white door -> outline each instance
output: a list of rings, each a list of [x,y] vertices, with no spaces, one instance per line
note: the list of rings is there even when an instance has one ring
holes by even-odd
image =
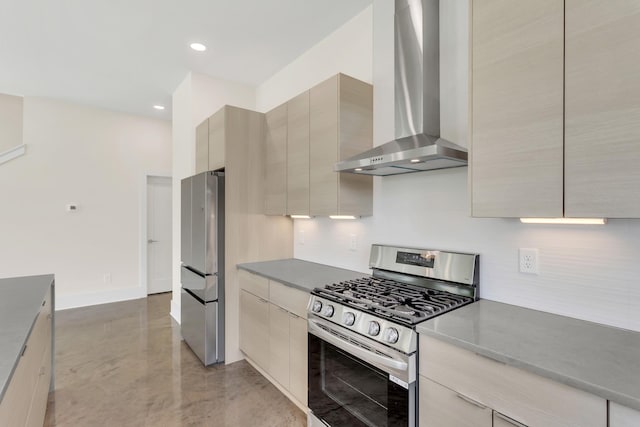
[[[170,177],[156,177],[148,176],[147,181],[147,293],[152,294],[172,291],[172,272],[171,268],[172,256],[172,205],[171,201],[172,195],[172,181]]]

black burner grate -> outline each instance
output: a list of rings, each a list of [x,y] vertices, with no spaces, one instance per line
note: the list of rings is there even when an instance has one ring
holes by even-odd
[[[364,277],[325,286],[321,289],[315,289],[313,293],[326,298],[400,323],[412,325],[473,301],[472,298],[444,291],[419,287],[387,279],[372,277]]]

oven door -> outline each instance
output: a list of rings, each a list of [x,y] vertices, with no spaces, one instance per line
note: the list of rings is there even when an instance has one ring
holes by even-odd
[[[407,426],[414,427],[416,422],[415,355],[409,356],[324,320],[310,316],[308,326],[309,361],[308,378],[308,404],[313,416],[332,427],[352,426],[383,427]]]

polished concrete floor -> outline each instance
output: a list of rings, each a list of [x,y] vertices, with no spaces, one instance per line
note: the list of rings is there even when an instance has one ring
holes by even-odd
[[[300,410],[245,361],[238,362],[228,365],[205,368],[181,339],[178,325],[169,317],[170,294],[161,294],[138,300],[56,312],[56,388],[49,398],[45,426],[71,427],[98,426],[275,426],[306,426],[306,417]]]

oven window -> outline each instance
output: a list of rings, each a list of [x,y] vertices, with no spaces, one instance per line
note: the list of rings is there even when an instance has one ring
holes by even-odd
[[[332,426],[379,427],[406,425],[408,391],[390,381],[387,373],[310,334],[309,339],[309,406],[315,415]]]

